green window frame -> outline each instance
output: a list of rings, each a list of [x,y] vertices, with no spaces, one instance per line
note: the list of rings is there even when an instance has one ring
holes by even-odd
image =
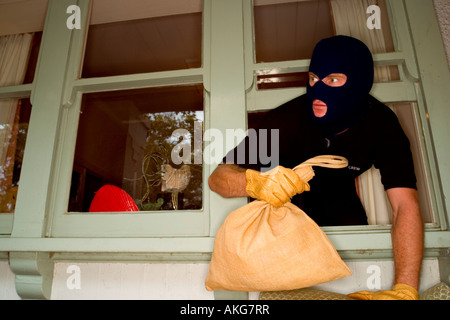
[[[51,262],[60,259],[84,259],[118,261],[209,261],[213,248],[214,236],[227,214],[248,202],[243,198],[225,199],[209,190],[207,183],[209,175],[216,166],[204,163],[204,212],[156,213],[137,215],[113,214],[88,215],[84,214],[66,214],[76,137],[77,119],[83,93],[156,86],[204,83],[205,129],[214,128],[224,133],[229,129],[246,129],[247,111],[270,109],[304,92],[300,89],[257,90],[252,86],[256,74],[261,70],[278,68],[281,73],[306,71],[310,61],[304,60],[259,64],[253,62],[252,0],[203,0],[203,63],[202,68],[128,75],[101,78],[77,79],[89,18],[91,0],[49,0],[49,4],[35,80],[32,84],[0,88],[0,98],[20,98],[31,97],[33,107],[15,215],[0,216],[0,256],[9,256],[12,268],[17,275],[46,274],[52,270]],[[432,2],[420,0],[388,0],[392,29],[397,47],[395,52],[375,55],[377,65],[397,65],[404,76],[401,81],[375,84],[373,91],[384,102],[416,101],[416,116],[421,127],[429,185],[433,192],[432,205],[436,223],[425,225],[425,257],[439,257],[445,255],[450,245],[450,233],[448,229],[450,206],[450,173],[448,165],[450,154],[448,146],[450,110],[445,106],[450,99],[450,75]],[[344,259],[392,258],[390,227],[376,226],[355,226],[351,227],[327,227],[323,229]],[[66,27],[67,7],[74,4],[80,7],[83,21],[81,30],[70,30]],[[35,281],[17,277],[24,281],[47,290],[38,294],[48,298],[47,276]],[[23,296],[35,289],[25,288],[19,293]]]
[[[439,154],[443,153],[442,161],[448,152],[444,150],[438,150],[439,143],[445,140],[446,129],[442,126],[438,127],[436,116],[431,116],[432,111],[446,113],[439,105],[432,105],[434,98],[446,95],[443,86],[433,87],[427,84],[432,74],[422,68],[425,61],[439,61],[444,74],[447,69],[445,57],[441,48],[439,29],[433,21],[436,46],[432,48],[419,47],[416,42],[423,33],[419,24],[412,21],[420,16],[428,21],[435,20],[432,4],[420,3],[416,1],[406,1],[386,0],[395,48],[395,52],[374,54],[375,66],[397,66],[400,73],[400,80],[373,84],[372,94],[385,103],[408,102],[414,103],[414,114],[420,134],[420,143],[423,147],[422,152],[431,200],[431,210],[433,214],[434,222],[425,224],[426,241],[425,248],[440,246],[435,236],[448,229],[448,207],[440,191],[446,188],[440,184],[446,174],[445,166],[439,171]],[[269,110],[306,92],[306,88],[294,88],[266,90],[258,90],[256,83],[258,75],[270,74],[274,75],[308,71],[309,59],[301,60],[261,63],[255,63],[254,45],[246,45],[245,59],[246,73],[247,111],[251,112]],[[369,249],[377,251],[380,257],[391,257],[390,226],[369,225],[365,226],[326,227],[322,228],[332,240],[338,250],[344,251],[352,258],[354,251]],[[254,36],[253,23],[253,1],[244,1],[244,34],[246,44],[253,43]],[[449,242],[443,241],[441,245],[446,246]],[[433,66],[437,72],[440,67]],[[424,61],[418,60],[421,55]],[[427,67],[432,67],[428,62]]]

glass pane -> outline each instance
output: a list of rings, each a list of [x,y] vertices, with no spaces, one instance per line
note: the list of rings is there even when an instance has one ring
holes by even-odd
[[[392,37],[387,8],[385,0],[372,0],[366,1],[344,0],[330,0],[331,10],[336,34],[352,36],[361,40],[367,45],[373,54],[391,52],[395,51]]]
[[[38,32],[43,31],[48,4],[48,0],[24,0],[20,1],[14,0],[2,0],[0,3],[0,36]]]
[[[23,84],[28,84],[33,82],[40,46],[42,36],[42,32],[35,32],[37,33],[20,34],[0,36],[0,87],[11,86]]]
[[[82,102],[70,196],[69,211],[86,212],[90,210],[92,201],[102,186],[110,185],[120,188],[132,198],[139,211],[170,210],[202,210],[202,150],[195,147],[201,146],[203,127],[203,85],[190,85],[188,86],[164,87],[85,94]],[[110,209],[101,211],[138,211],[136,210],[115,210]]]
[[[122,1],[107,1],[96,0],[93,7],[92,22],[90,26],[86,45],[84,63],[82,71],[82,78],[109,76],[184,69],[201,67],[202,33],[202,22],[201,1],[194,1],[188,5],[184,0],[179,2],[179,6],[173,6],[173,1],[128,1],[125,9]]]
[[[39,52],[41,45],[42,36],[42,32],[35,32],[34,35],[30,50],[29,58],[28,63],[27,69],[23,83],[25,84],[29,84],[33,82],[35,74],[38,58]]]
[[[33,82],[43,30],[48,4],[48,0],[31,0],[26,1],[0,1],[0,75],[1,73],[0,87],[17,85],[22,84],[28,84]]]
[[[284,88],[293,87],[306,87],[309,80],[308,72],[300,72],[296,73],[287,73],[279,74],[271,75],[273,74],[265,75],[257,75],[257,87],[259,90],[270,89]]]
[[[255,0],[254,7],[255,47],[256,63],[295,60],[310,59],[315,45],[320,40],[338,34],[346,34],[357,38],[365,42],[373,54],[391,52],[395,50],[390,29],[389,20],[385,1],[381,0],[373,3],[377,5],[380,11],[379,17],[380,28],[371,29],[367,28],[367,19],[372,16],[367,13],[367,3],[350,0],[334,0],[286,1]],[[259,90],[294,87],[305,87],[308,81],[307,72],[284,73],[276,68],[271,74],[257,75],[257,82]],[[401,80],[398,66],[375,66],[375,83]]]
[[[310,59],[314,46],[320,39],[332,36],[334,33],[330,8],[329,0],[305,1],[284,1],[285,3],[270,4],[275,1],[254,0],[254,7],[255,48],[256,56],[256,63],[305,59]]]
[[[282,88],[302,87],[306,87],[309,80],[308,72],[297,72],[295,73],[281,73],[258,75],[256,76],[257,80],[257,86],[258,90],[262,90]],[[398,66],[375,66],[374,82],[378,83],[394,81],[400,81],[400,75]],[[273,72],[277,72],[276,70]]]
[[[2,99],[0,102],[0,194],[0,213],[13,213],[15,208],[17,192],[18,190],[22,163],[26,141],[31,110],[31,104],[29,99]]]

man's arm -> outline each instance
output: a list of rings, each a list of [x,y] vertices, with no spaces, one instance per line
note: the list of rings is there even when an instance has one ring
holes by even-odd
[[[424,236],[423,223],[419,208],[417,193],[416,189],[406,188],[392,188],[387,190],[387,194],[393,210],[393,219],[391,233],[395,267],[395,284],[407,284],[418,290],[420,274],[420,270],[423,256],[423,248]]]
[[[242,168],[237,165],[231,164],[220,164],[213,172],[210,176],[208,180],[209,186],[211,190],[226,198],[235,197],[248,197],[246,190],[246,169]]]
[[[370,291],[362,291],[349,294],[350,297],[363,300],[415,300],[419,299],[418,290],[420,275],[420,271],[423,255],[423,224],[419,208],[417,197],[417,190],[409,188],[390,188],[387,192],[393,211],[393,219],[391,233],[395,267],[395,284],[391,290],[382,290],[374,292]]]
[[[302,174],[302,178],[293,170],[280,166],[278,166],[264,173],[256,170],[247,170],[235,165],[222,164],[212,173],[208,181],[211,190],[227,198],[232,197],[251,197],[255,199],[264,201],[276,207],[279,207],[290,201],[293,196],[304,191],[307,185],[302,179],[311,179],[313,175],[312,169]]]

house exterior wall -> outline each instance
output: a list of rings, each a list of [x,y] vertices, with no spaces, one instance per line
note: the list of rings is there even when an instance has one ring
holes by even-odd
[[[51,299],[58,300],[154,300],[214,300],[214,294],[205,289],[204,283],[208,270],[208,263],[189,264],[177,263],[168,264],[148,263],[78,263],[60,262],[55,265],[53,286]],[[352,272],[351,276],[316,286],[315,288],[345,294],[361,290],[372,290],[371,286],[376,285],[379,279],[379,289],[388,289],[392,286],[394,265],[392,261],[346,262]],[[0,266],[0,300],[20,300],[15,290],[14,275],[6,261],[1,261]],[[422,266],[422,275],[420,283],[420,293],[440,282],[438,259],[424,259]],[[250,292],[249,299],[258,299],[259,292]]]
[[[71,263],[61,262],[55,264],[52,299],[207,299],[214,299],[213,294],[206,291],[203,284],[209,267],[207,263],[190,264],[122,263]],[[369,276],[368,267],[372,265],[378,266],[381,271],[381,289],[387,289],[393,282],[393,265],[391,261],[347,262],[353,272],[353,276],[318,286],[319,288],[342,293],[347,293],[359,290],[366,290]],[[446,0],[434,0],[435,7],[448,60],[450,66],[450,2]],[[20,299],[15,290],[14,275],[10,269],[7,261],[0,261],[0,300]],[[438,259],[427,259],[423,262],[420,292],[440,281]],[[69,272],[74,264],[80,273],[80,288],[72,287],[69,282],[73,273]],[[257,299],[257,293],[250,293],[250,299]]]

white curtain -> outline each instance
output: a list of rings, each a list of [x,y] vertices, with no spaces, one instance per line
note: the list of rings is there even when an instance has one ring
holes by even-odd
[[[13,210],[15,194],[18,190],[11,190],[12,178],[14,163],[14,159],[16,140],[18,127],[19,99],[0,99],[0,212],[10,212]],[[33,34],[23,34],[21,35],[10,35],[0,37],[0,87],[18,85],[23,83],[26,71]]]
[[[364,42],[369,48],[373,54],[378,53],[386,52],[386,42],[382,29],[369,29],[366,22],[370,15],[366,13],[368,6],[378,4],[378,1],[364,0],[331,0],[332,11],[336,30],[336,34],[352,36]],[[378,169],[373,167],[360,176],[357,181],[360,197],[367,214],[369,224],[374,225],[385,225],[391,223],[392,211],[385,191],[381,181],[381,175]],[[377,67],[375,70],[375,82],[381,82],[390,81],[392,78],[390,67]]]

